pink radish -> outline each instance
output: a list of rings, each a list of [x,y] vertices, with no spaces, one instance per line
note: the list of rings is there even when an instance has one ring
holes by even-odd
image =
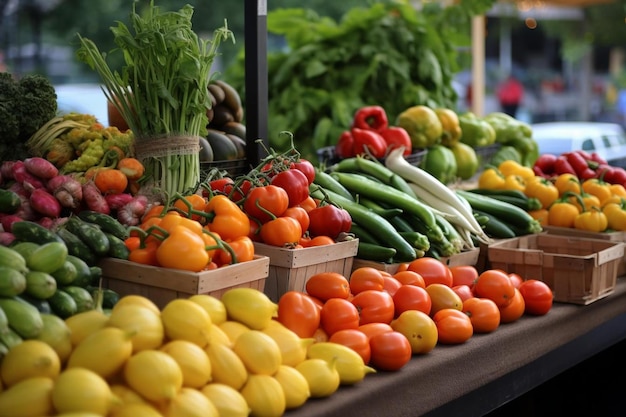
[[[106,214],[110,214],[111,210],[105,198],[99,189],[98,189],[93,181],[89,181],[82,185],[83,201],[87,208],[91,210]]]
[[[117,194],[108,194],[104,196],[111,210],[118,210],[133,200],[135,198],[129,193],[121,193]]]
[[[56,176],[50,179],[46,185],[48,190],[50,191],[63,207],[70,208],[75,208],[79,207],[83,198],[83,194],[82,185],[79,181],[72,177],[67,175],[59,175],[61,176]]]
[[[44,216],[55,218],[60,216],[62,207],[57,199],[51,194],[43,188],[39,188],[32,191],[29,200],[31,205],[34,210]]]
[[[148,205],[148,198],[142,195],[137,196],[131,201],[118,210],[117,216],[118,220],[121,223],[128,226],[134,226],[140,224],[141,218],[145,213],[147,209]]]
[[[36,189],[44,188],[44,184],[43,180],[35,176],[28,171],[23,161],[16,161],[14,165],[13,174],[15,180],[23,185],[28,191],[32,191]]]
[[[50,179],[58,175],[59,172],[56,166],[44,158],[40,157],[32,157],[30,158],[24,159],[23,163],[27,171],[31,174],[39,178],[46,180]]]

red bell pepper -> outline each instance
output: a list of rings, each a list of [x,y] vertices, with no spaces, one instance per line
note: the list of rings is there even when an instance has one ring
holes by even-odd
[[[406,156],[412,154],[412,144],[411,139],[408,133],[404,128],[397,126],[391,126],[379,131],[380,134],[386,142],[387,146],[390,150],[396,148],[400,147],[404,147],[403,155]]]
[[[340,136],[336,145],[335,146],[335,152],[337,156],[342,159],[353,157],[355,156],[354,149],[354,138],[350,131],[344,131]]]
[[[287,170],[280,172],[273,177],[270,184],[283,188],[287,193],[289,201],[288,206],[292,207],[297,205],[304,201],[309,195],[309,184],[307,176],[301,171],[297,169],[287,169]]]
[[[351,132],[354,139],[354,151],[356,155],[367,153],[367,150],[374,157],[379,159],[384,157],[387,151],[387,144],[382,136],[377,131],[357,128],[352,128]]]
[[[557,159],[557,155],[546,153],[548,154],[543,154],[538,157],[534,164],[533,169],[536,173],[539,171],[541,176],[549,176],[553,174],[555,169],[555,163]]]
[[[359,109],[355,114],[352,127],[363,129],[372,129],[378,131],[385,129],[388,125],[388,119],[385,110],[380,106],[374,105],[372,106],[366,106]]]
[[[572,166],[565,155],[561,155],[557,157],[557,158],[554,164],[554,172],[558,175],[569,173],[577,176],[576,170]]]

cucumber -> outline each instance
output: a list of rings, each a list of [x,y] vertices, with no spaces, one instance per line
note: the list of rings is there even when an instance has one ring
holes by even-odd
[[[97,257],[90,247],[77,236],[68,230],[64,228],[60,228],[57,233],[65,243],[68,249],[69,254],[79,258],[86,262],[87,264],[92,265],[96,263]]]
[[[0,297],[0,306],[4,311],[8,319],[9,327],[15,331],[21,338],[28,339],[37,337],[43,328],[43,322],[39,312],[35,307],[19,297]]]
[[[0,189],[0,213],[11,214],[15,213],[21,206],[21,200],[18,194],[10,190],[4,189]]]
[[[127,260],[130,252],[124,241],[113,234],[106,232],[105,233],[109,241],[109,249],[108,256],[119,259]]]
[[[29,269],[42,272],[51,273],[62,267],[68,255],[68,248],[64,243],[58,242],[51,242],[43,244],[38,248],[33,251],[26,261]]]
[[[92,280],[91,270],[89,265],[82,259],[78,257],[69,254],[66,261],[71,263],[75,266],[76,270],[76,276],[74,280],[70,283],[62,284],[65,285],[73,285],[77,286],[84,287],[91,284]]]
[[[128,228],[121,223],[115,218],[109,215],[91,210],[83,210],[77,215],[84,221],[95,224],[100,227],[102,231],[109,233],[121,240],[123,240],[127,238],[129,234]]]
[[[363,259],[382,262],[389,261],[396,255],[396,249],[366,242],[361,242],[359,239],[357,254],[357,258]]]
[[[6,246],[0,245],[0,266],[10,267],[19,271],[25,274],[28,270],[25,258],[19,253],[11,248]]]
[[[47,300],[51,308],[53,313],[62,318],[65,319],[77,313],[78,307],[75,300],[67,293],[61,290],[62,289],[57,289],[52,297]]]
[[[24,339],[15,331],[10,328],[5,332],[0,332],[0,343],[7,347],[9,350],[14,347],[22,343]]]
[[[61,285],[69,285],[73,283],[76,279],[78,275],[77,267],[74,263],[66,258],[66,259],[62,266],[51,273],[51,277],[55,280],[56,284]]]
[[[76,313],[80,313],[86,311],[94,309],[95,306],[94,299],[91,294],[88,290],[82,287],[74,286],[67,286],[62,288],[62,291],[68,294],[73,298],[76,304],[77,308]]]
[[[26,289],[27,285],[27,279],[23,273],[15,269],[3,266],[0,266],[0,296],[5,297],[12,297],[20,294]]]
[[[32,221],[22,220],[12,224],[11,231],[17,240],[37,243],[42,244],[52,242],[62,242],[59,236],[54,232],[38,223]]]
[[[112,290],[104,288],[103,290],[102,288],[102,308],[107,309],[112,309],[119,300],[120,299],[120,295],[116,292]]]
[[[50,274],[39,271],[29,271],[25,276],[26,285],[25,288],[25,293],[37,299],[44,300],[50,298],[55,292],[57,288],[57,280]],[[73,264],[69,264],[74,268]]]
[[[512,238],[516,237],[516,233],[511,227],[497,217],[489,213],[484,212],[479,210],[473,210],[478,216],[482,216],[487,220],[482,223],[485,232],[489,236],[493,238],[501,239]]]
[[[31,296],[26,293],[22,293],[19,297],[33,306],[38,310],[41,315],[41,313],[48,314],[52,314],[52,310],[50,305],[47,299],[39,299]],[[44,324],[44,331],[45,329],[45,322]]]
[[[10,247],[19,253],[23,256],[26,261],[34,251],[40,246],[38,243],[23,241],[17,242]]]
[[[107,256],[110,246],[109,241],[105,234],[100,227],[92,223],[86,222],[75,216],[71,216],[66,223],[66,228],[78,237],[99,257]]]

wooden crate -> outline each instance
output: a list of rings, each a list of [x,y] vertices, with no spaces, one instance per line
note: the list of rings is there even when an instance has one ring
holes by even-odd
[[[341,242],[330,245],[296,249],[288,249],[255,242],[255,253],[269,257],[269,273],[265,285],[265,292],[273,301],[277,301],[286,292],[291,290],[304,291],[308,278],[318,273],[325,272],[335,272],[340,273],[348,277],[352,270],[352,263],[358,249],[358,239]]]
[[[594,232],[564,227],[548,226],[544,226],[543,229],[546,233],[550,234],[584,238],[608,240],[612,242],[626,242],[626,232],[614,231],[616,232]],[[626,275],[626,257],[623,257],[621,261],[618,265],[618,269],[617,273],[618,277]]]
[[[269,257],[256,254],[253,260],[223,267],[214,270],[195,273],[194,272],[143,265],[133,262],[111,258],[103,258],[98,265],[102,268],[103,282],[103,287],[111,289],[122,296],[132,294],[146,296],[162,309],[170,300],[178,298],[185,298],[197,294],[208,294],[219,298],[229,289],[239,287],[248,287],[263,291],[266,279],[269,272]]]
[[[554,291],[554,301],[586,305],[607,296],[615,290],[618,266],[624,254],[624,243],[605,240],[563,236],[542,233],[498,241],[488,246],[488,255],[491,268],[501,269],[509,273],[517,273],[524,279],[536,279],[544,281]]]
[[[470,265],[476,265],[479,257],[480,248],[473,248],[473,249],[461,252],[461,253],[448,257],[442,257],[441,260],[449,266]],[[362,267],[370,267],[393,274],[397,272],[400,264],[398,263],[392,263],[392,264],[356,258],[355,258],[352,264],[352,271]]]

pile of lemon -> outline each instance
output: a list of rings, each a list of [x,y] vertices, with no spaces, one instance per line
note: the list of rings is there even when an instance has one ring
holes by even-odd
[[[0,417],[62,416],[143,417],[281,416],[287,410],[299,407],[312,397],[324,397],[333,394],[339,386],[357,383],[374,370],[366,366],[359,354],[342,345],[300,338],[273,318],[278,307],[263,292],[247,288],[234,288],[225,292],[221,299],[208,295],[195,295],[189,298],[172,300],[161,309],[143,296],[125,296],[107,313],[97,309],[77,314],[64,320],[52,315],[45,315],[45,331],[36,339],[29,339],[11,348],[0,362]]]

